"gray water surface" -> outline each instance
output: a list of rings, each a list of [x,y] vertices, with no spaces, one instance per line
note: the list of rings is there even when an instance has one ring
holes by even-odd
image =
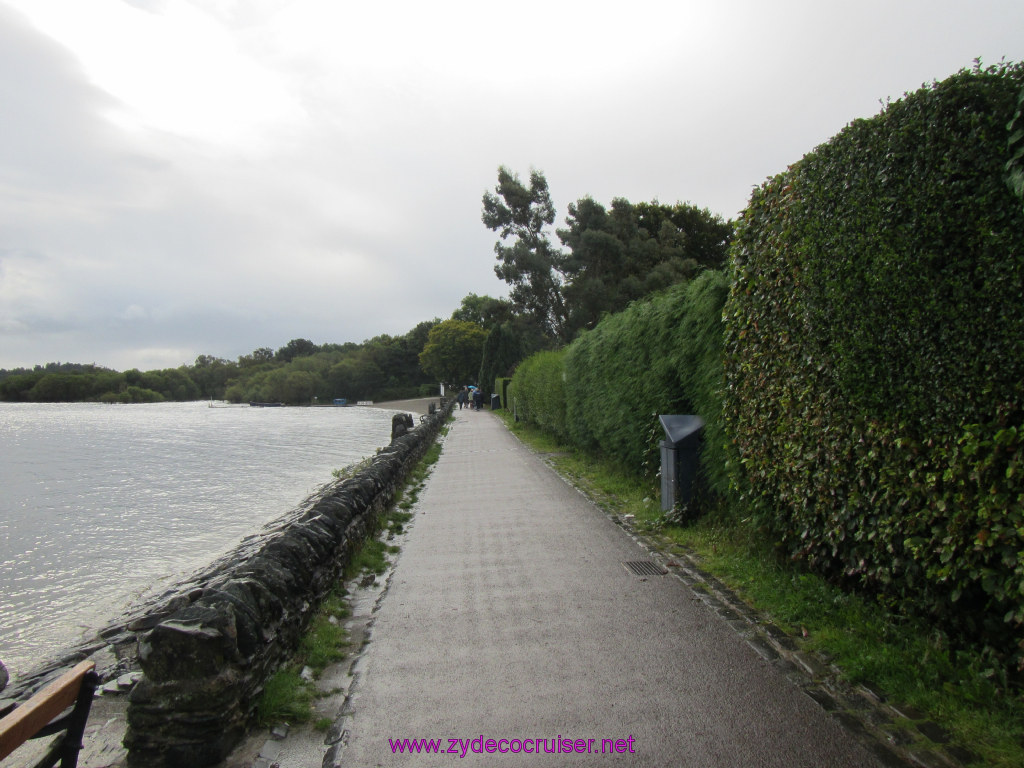
[[[331,471],[359,461],[389,442],[392,412],[369,408],[280,408],[214,407],[202,402],[125,405],[0,403],[0,657],[15,678],[77,641],[86,631],[100,627],[139,597],[175,582],[236,545],[239,540],[286,513],[331,479]]]

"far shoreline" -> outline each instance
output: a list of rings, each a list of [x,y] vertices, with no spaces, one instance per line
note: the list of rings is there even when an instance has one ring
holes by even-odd
[[[380,402],[374,402],[370,407],[387,410],[406,411],[412,412],[421,415],[425,415],[429,413],[429,407],[431,403],[439,405],[440,398],[437,396],[432,397]]]

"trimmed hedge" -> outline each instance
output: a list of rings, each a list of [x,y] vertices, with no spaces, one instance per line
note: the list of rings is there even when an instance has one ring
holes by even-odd
[[[833,577],[878,592],[897,604],[934,616],[944,628],[996,649],[1005,659],[1022,657],[1015,635],[1024,619],[1024,486],[1021,482],[1024,393],[1024,210],[1007,184],[1008,124],[1017,109],[1024,71],[1020,64],[965,71],[906,96],[871,120],[859,120],[754,193],[732,245],[734,282],[726,308],[726,425],[735,451],[736,486],[774,533],[787,555]]]
[[[705,435],[704,469],[712,488],[727,489],[720,425],[721,401],[722,308],[728,292],[727,277],[720,271],[706,271],[691,283],[679,284],[645,301],[634,302],[625,311],[605,318],[592,330],[581,335],[567,350],[566,371],[571,385],[567,407],[569,433],[574,444],[619,459],[628,470],[653,476],[659,466],[658,443],[664,436],[657,418],[658,414],[700,414],[708,425]]]
[[[729,290],[725,273],[709,270],[690,283],[677,285],[648,300],[633,303],[626,311],[605,317],[593,330],[584,333],[561,353],[539,353],[520,365],[511,384],[519,417],[545,427],[571,444],[619,460],[628,471],[653,477],[659,468],[658,442],[664,436],[656,416],[669,413],[698,413],[707,421],[702,467],[710,489],[725,493],[728,488],[724,442],[721,428],[722,308]]]
[[[508,388],[508,395],[517,418],[533,423],[563,440],[567,439],[566,422],[565,377],[563,362],[564,351],[541,351],[528,358],[519,365]]]

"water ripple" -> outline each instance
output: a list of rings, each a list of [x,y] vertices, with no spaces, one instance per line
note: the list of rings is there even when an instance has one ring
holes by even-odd
[[[210,408],[203,403],[115,406],[91,404],[0,404],[0,634],[0,657],[15,676],[76,641],[83,630],[100,626],[134,599],[200,568],[272,520],[283,515],[331,478],[332,470],[355,463],[389,441],[391,412],[365,408]]]

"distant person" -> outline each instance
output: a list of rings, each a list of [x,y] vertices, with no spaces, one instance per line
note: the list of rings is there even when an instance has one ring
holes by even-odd
[[[482,410],[483,404],[483,395],[482,391],[478,389],[474,394],[474,402],[476,410]]]
[[[462,387],[458,393],[456,398],[460,410],[466,405],[468,397],[468,391],[466,387]]]

